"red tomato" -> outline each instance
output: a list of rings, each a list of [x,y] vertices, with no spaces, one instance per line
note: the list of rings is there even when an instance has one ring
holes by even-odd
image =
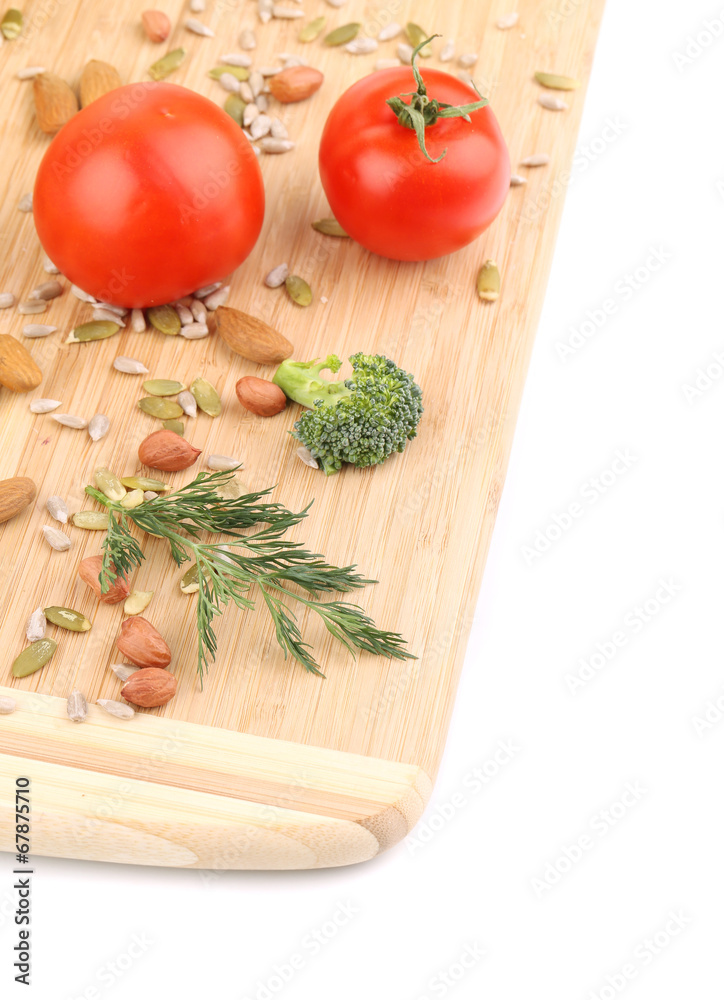
[[[420,149],[415,131],[400,124],[385,100],[417,90],[411,68],[380,70],[357,82],[343,94],[332,109],[322,135],[319,159],[321,181],[335,217],[353,239],[380,256],[401,260],[424,260],[444,256],[470,243],[486,229],[498,213],[510,188],[510,159],[501,131],[489,106],[470,112],[470,123],[461,118],[439,119],[425,129],[425,145],[431,157],[436,158],[447,148],[446,156],[438,163],[428,161]],[[480,98],[468,85],[441,71],[427,68],[421,72],[430,98],[455,106],[473,103]]]
[[[102,300],[124,307],[141,307],[170,302],[230,274],[249,255],[261,231],[264,213],[264,191],[260,168],[247,138],[229,115],[206,98],[178,85],[147,82],[124,86],[97,99],[73,117],[55,136],[44,156],[36,178],[33,201],[35,223],[42,246],[61,272],[82,289]]]

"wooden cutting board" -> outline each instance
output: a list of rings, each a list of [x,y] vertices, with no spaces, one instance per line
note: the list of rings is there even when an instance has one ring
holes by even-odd
[[[208,868],[310,868],[368,860],[405,836],[422,813],[438,769],[504,477],[536,326],[539,319],[604,0],[519,0],[520,24],[504,32],[495,25],[514,0],[451,4],[436,0],[351,0],[339,10],[319,0],[304,0],[307,18],[326,13],[328,29],[358,19],[370,35],[390,21],[414,21],[457,41],[457,53],[481,53],[473,73],[500,121],[515,169],[529,180],[511,193],[495,224],[474,245],[447,258],[418,264],[392,262],[312,230],[311,221],[329,214],[317,173],[316,155],[321,128],[336,96],[395,50],[400,38],[363,57],[298,41],[299,20],[258,24],[252,0],[220,2],[199,16],[217,35],[197,38],[182,27],[189,9],[178,0],[163,4],[176,27],[166,45],[154,46],[141,34],[140,15],[148,1],[75,0],[55,6],[29,0],[24,7],[27,37],[3,46],[3,90],[0,288],[24,300],[45,275],[32,217],[17,210],[49,141],[34,124],[31,84],[15,79],[16,70],[41,63],[76,86],[83,64],[92,57],[114,63],[125,82],[147,79],[147,67],[165,51],[183,44],[190,55],[172,79],[223,103],[224,91],[206,75],[222,53],[236,50],[242,25],[257,28],[256,66],[273,65],[278,52],[300,52],[327,77],[314,99],[279,110],[298,146],[287,155],[261,157],[269,204],[263,233],[251,256],[232,278],[231,302],[282,329],[302,360],[329,353],[383,352],[414,373],[424,392],[425,413],[417,440],[380,467],[326,478],[298,461],[290,431],[297,407],[269,421],[252,417],[237,404],[233,385],[243,374],[271,375],[231,353],[218,338],[197,341],[128,332],[88,345],[65,346],[65,331],[90,317],[90,309],[66,291],[38,320],[59,326],[57,335],[25,342],[45,375],[42,386],[27,396],[0,390],[0,477],[31,476],[39,486],[36,503],[0,528],[0,633],[4,664],[0,692],[16,698],[18,711],[0,718],[0,848],[14,851],[14,779],[31,778],[32,853],[120,862]],[[137,409],[141,378],[115,372],[111,363],[119,353],[142,359],[154,376],[190,381],[199,373],[217,385],[224,403],[222,418],[188,421],[187,438],[208,453],[243,457],[243,483],[251,489],[277,484],[277,498],[293,509],[315,503],[294,536],[341,565],[353,562],[379,582],[357,595],[379,626],[403,633],[418,660],[401,661],[347,654],[314,620],[301,619],[328,677],[319,679],[282,655],[265,612],[227,611],[218,627],[219,653],[202,691],[196,680],[195,599],[182,595],[164,542],[145,538],[146,561],[133,580],[135,588],[156,591],[147,615],[172,646],[179,693],[168,706],[119,722],[93,704],[98,698],[119,698],[120,684],[111,670],[123,606],[100,606],[76,576],[78,561],[101,550],[96,534],[69,527],[72,549],[58,554],[43,541],[47,496],[61,494],[72,510],[93,506],[82,490],[99,464],[128,476],[138,471],[137,444],[158,425]],[[29,678],[12,681],[9,665],[25,643],[24,622],[34,608],[51,604],[75,607],[94,621],[89,634],[55,633],[59,648],[48,666]],[[29,412],[29,400],[42,396],[62,400],[62,410],[88,418],[101,411],[111,419],[111,433],[100,442]],[[582,79],[563,113],[542,109],[533,73],[542,68]],[[261,278],[282,260],[310,282],[316,296],[312,307],[301,310]],[[475,275],[485,258],[497,259],[504,280],[499,302],[485,305],[476,297]],[[65,699],[73,688],[82,689],[91,705],[88,721],[76,726],[66,718]],[[26,318],[11,309],[0,312],[0,331],[20,337]],[[537,152],[551,155],[548,167],[521,169],[518,161]]]

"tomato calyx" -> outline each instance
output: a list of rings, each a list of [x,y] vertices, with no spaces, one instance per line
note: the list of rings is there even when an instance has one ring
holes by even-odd
[[[438,158],[431,157],[427,151],[425,143],[425,129],[433,125],[441,118],[452,118],[459,117],[470,122],[470,113],[488,105],[488,100],[483,97],[474,82],[470,83],[481,99],[476,102],[459,106],[453,106],[428,97],[425,85],[416,62],[420,50],[439,35],[433,35],[423,41],[414,49],[411,59],[411,64],[417,87],[416,91],[388,99],[386,102],[395,114],[399,123],[404,127],[414,129],[421,150],[429,162],[438,163],[446,156],[447,147]],[[409,104],[402,99],[407,96],[412,97]]]

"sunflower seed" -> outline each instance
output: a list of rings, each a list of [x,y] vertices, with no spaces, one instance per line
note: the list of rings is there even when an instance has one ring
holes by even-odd
[[[230,53],[232,54],[221,55],[220,60],[221,64],[247,68],[247,69],[251,67],[252,63],[251,57],[243,53]]]
[[[56,280],[52,280],[43,283],[35,288],[30,294],[30,300],[50,300],[62,294],[63,288],[61,284]]]
[[[291,299],[299,306],[305,307],[310,305],[313,297],[311,288],[305,280],[296,275],[290,275],[286,278],[285,285],[286,289]]]
[[[31,643],[39,640],[45,638],[47,625],[47,619],[41,605],[28,618],[26,624],[26,639]]]
[[[546,154],[534,154],[520,161],[520,166],[533,167],[538,167],[547,165],[550,161],[550,157]]]
[[[16,708],[16,702],[12,697],[6,696],[2,696],[0,699],[0,715],[8,715],[13,713]]]
[[[207,460],[207,467],[214,471],[228,471],[236,468],[242,464],[239,460],[231,457],[217,454],[211,454]]]
[[[212,384],[202,377],[198,377],[191,384],[190,389],[199,408],[210,416],[215,417],[219,416],[221,412],[221,400],[216,390]]]
[[[378,40],[382,42],[390,40],[398,36],[403,30],[402,26],[396,22],[392,22],[381,29],[378,35]]]
[[[87,425],[87,421],[77,416],[70,414],[63,413],[61,414],[51,414],[52,418],[60,424],[75,429],[84,429]]]
[[[336,237],[348,237],[348,235],[343,229],[337,220],[333,218],[327,218],[314,221],[312,224],[312,228],[323,234]]]
[[[256,48],[256,37],[253,29],[246,28],[241,30],[239,43],[241,48],[248,51]]]
[[[151,77],[156,81],[162,80],[179,67],[185,57],[186,53],[183,48],[178,48],[169,52],[150,66],[148,72]]]
[[[183,411],[179,405],[171,400],[155,396],[145,397],[138,401],[138,405],[141,410],[146,413],[161,420],[172,419],[181,416]]]
[[[14,294],[10,293],[0,293],[0,309],[10,308],[15,305],[16,299]]]
[[[263,91],[265,84],[264,77],[257,71],[252,71],[249,76],[248,82],[252,93],[255,97]]]
[[[119,502],[125,497],[126,491],[120,480],[115,474],[105,467],[99,467],[94,470],[93,479],[95,486],[109,499],[114,502]]]
[[[497,28],[501,30],[507,30],[515,26],[519,20],[519,13],[513,12],[499,18],[496,23]]]
[[[82,614],[74,609],[54,606],[43,609],[47,620],[58,627],[71,631],[84,632],[90,630],[92,626],[90,621]]]
[[[265,79],[271,77],[281,72],[283,67],[279,66],[272,67],[270,66],[258,67],[258,71]]]
[[[23,335],[28,338],[39,338],[48,336],[59,329],[55,326],[36,324],[28,324],[22,327]]]
[[[222,282],[217,282],[206,285],[194,292],[194,297],[197,299],[202,299],[218,289],[222,287]]]
[[[217,80],[224,90],[233,93],[238,93],[240,89],[240,81],[234,76],[228,73],[222,73]]]
[[[119,356],[114,359],[113,366],[118,371],[129,374],[143,374],[149,371],[142,362],[132,358],[124,356]]]
[[[68,520],[68,508],[64,500],[60,496],[54,495],[48,498],[46,502],[46,508],[53,518],[58,521],[65,524]]]
[[[71,284],[70,290],[73,295],[82,301],[93,304],[97,301],[95,297],[84,291],[74,284]]]
[[[344,46],[345,51],[354,55],[361,55],[370,53],[378,49],[378,43],[376,39],[365,37],[355,39]]]
[[[566,76],[545,72],[536,72],[534,75],[535,80],[544,87],[562,90],[573,90],[578,89],[581,85],[580,81],[574,78]]]
[[[291,150],[295,147],[295,143],[291,140],[274,138],[270,136],[266,136],[259,141],[258,146],[263,152],[277,154],[285,153]]]
[[[255,98],[250,86],[249,87],[248,81],[243,81],[240,85],[239,95],[246,104],[254,103]],[[243,123],[243,112],[242,114],[242,125]]]
[[[129,311],[127,308],[118,306],[108,302],[98,301],[98,307],[113,313],[118,316],[123,317],[127,316]]]
[[[19,303],[17,309],[18,313],[23,315],[38,314],[44,312],[47,307],[47,301],[40,299],[30,300]]]
[[[62,402],[50,399],[38,399],[32,401],[30,404],[30,411],[37,414],[42,414],[47,413],[58,407]]]
[[[128,705],[117,700],[105,699],[98,699],[96,704],[109,714],[121,720],[129,720],[134,717],[135,713],[133,709]]]
[[[185,384],[174,380],[161,379],[144,380],[143,387],[147,394],[155,396],[169,396],[176,395],[186,389]]]
[[[188,30],[195,34],[206,37],[215,37],[215,33],[207,26],[195,18],[187,18],[184,22],[184,27]]]
[[[269,100],[266,94],[264,93],[257,95],[255,102],[258,109],[262,114],[267,112],[269,107]]]
[[[146,315],[148,320],[154,328],[158,329],[162,333],[168,335],[178,335],[181,325],[178,314],[172,306],[168,305],[161,305],[148,308]]]
[[[454,58],[455,50],[455,41],[452,39],[448,39],[445,43],[440,51],[439,58],[441,62],[449,62]]]
[[[178,394],[177,401],[186,415],[196,419],[197,413],[197,403],[192,393],[187,390],[184,390]]]
[[[43,254],[43,264],[42,262],[43,269],[46,273],[55,274],[61,273],[57,267],[50,259],[46,254]]]
[[[213,311],[220,306],[224,305],[228,298],[230,291],[230,286],[226,285],[219,288],[203,299],[206,310]]]
[[[244,111],[242,120],[243,126],[248,128],[259,115],[260,113],[258,106],[254,103],[248,103]]]
[[[285,281],[289,274],[289,269],[287,263],[282,263],[271,270],[266,276],[264,280],[266,285],[271,288],[276,288],[281,286]]]
[[[305,17],[305,12],[300,9],[284,7],[278,4],[273,4],[272,11],[273,17],[279,19],[293,19]]]
[[[87,702],[84,696],[78,689],[72,691],[71,695],[67,698],[67,713],[70,720],[77,723],[81,723],[86,719],[88,712],[88,707]]]
[[[182,325],[187,325],[193,323],[194,319],[190,309],[185,305],[178,303],[175,307]]]
[[[265,114],[259,114],[251,124],[250,131],[253,141],[266,135],[270,132],[272,121],[270,117]]]
[[[189,10],[190,9],[192,13],[198,13],[203,12],[206,8],[206,0],[190,0]]]
[[[110,420],[105,414],[97,413],[90,420],[88,426],[88,432],[92,440],[96,442],[106,436],[110,428]]]
[[[401,64],[399,59],[395,57],[389,58],[378,59],[375,64],[375,70],[377,71],[385,69],[399,67]]]
[[[258,0],[258,15],[262,23],[267,23],[272,19],[273,13],[273,0]]]
[[[110,668],[119,679],[124,683],[141,668],[131,664],[120,663],[110,664]]]
[[[143,495],[145,501],[150,501],[158,498],[159,494],[153,491],[145,491]]]
[[[104,512],[100,512],[88,510],[76,512],[71,516],[71,521],[74,526],[87,530],[107,530],[109,523],[109,514]]]
[[[458,59],[458,63],[461,67],[466,68],[470,67],[476,63],[479,57],[477,53],[467,53],[462,55]]]
[[[22,196],[18,204],[18,210],[25,213],[32,212],[33,206],[33,198],[32,193],[28,193]]]
[[[27,80],[32,79],[36,76],[46,71],[44,67],[38,66],[32,66],[19,70],[16,74],[17,79],[22,80]]]
[[[317,461],[307,447],[300,447],[296,450],[296,454],[301,461],[306,465],[312,468],[316,469],[320,468]]]
[[[45,539],[52,549],[59,551],[67,551],[71,546],[71,539],[60,530],[50,526],[43,526],[42,529]]]
[[[181,336],[187,339],[193,340],[202,339],[208,336],[209,332],[208,326],[204,323],[192,323],[182,327],[180,331]]]
[[[477,277],[477,289],[480,299],[484,301],[494,301],[498,299],[500,290],[500,274],[496,263],[492,260],[487,260],[481,267]]]
[[[138,489],[143,490],[153,490],[159,492],[163,492],[169,490],[170,486],[163,481],[148,477],[125,477],[121,478],[121,483],[129,489],[134,490]]]
[[[120,327],[125,327],[125,322],[124,318],[114,311],[96,306],[92,311],[92,320],[96,321],[116,323]]]
[[[405,42],[400,42],[397,47],[397,55],[400,61],[401,62],[406,65],[411,65],[413,50],[412,46]]]
[[[40,669],[50,660],[57,647],[57,642],[52,639],[43,638],[34,642],[23,650],[16,658],[12,665],[12,676],[17,677],[23,677],[28,676]]]
[[[510,181],[510,187],[520,186],[527,183],[527,179],[517,174],[511,174]]]
[[[120,328],[120,324],[115,321],[119,318],[114,316],[114,320],[95,320],[80,325],[72,330],[65,343],[69,344],[74,343],[81,343],[105,339],[116,334]]]
[[[331,6],[336,8],[340,8],[346,4],[348,0],[327,0],[327,3]]]
[[[146,331],[146,320],[142,309],[134,308],[131,313],[131,329],[135,332],[139,333]]]
[[[545,93],[538,96],[537,101],[543,108],[554,111],[562,111],[568,109],[569,105],[559,98],[549,94]]]
[[[298,36],[299,42],[307,43],[316,39],[324,29],[326,22],[326,18],[322,15],[312,20],[301,29]]]
[[[286,126],[279,118],[274,118],[271,123],[270,134],[273,137],[279,139],[288,139],[288,131]]]

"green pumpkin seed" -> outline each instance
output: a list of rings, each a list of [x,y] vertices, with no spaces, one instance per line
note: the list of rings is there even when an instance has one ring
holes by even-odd
[[[148,380],[143,383],[143,387],[149,395],[158,396],[167,396],[176,395],[186,389],[185,384],[173,380],[155,379],[153,380]]]
[[[172,431],[182,437],[184,436],[184,424],[179,420],[172,419],[163,421],[163,426],[164,428]]]
[[[72,330],[65,343],[76,343],[100,340],[105,339],[117,333],[120,328],[119,324],[111,321],[99,320],[82,324]]]
[[[242,82],[249,79],[249,70],[245,67],[226,65],[220,65],[209,71],[208,76],[218,81],[222,74],[229,74],[233,76],[237,79]]]
[[[23,18],[22,14],[19,10],[11,8],[5,14],[0,25],[0,29],[6,40],[14,40],[20,35],[23,25]]]
[[[185,573],[179,582],[180,588],[183,593],[189,594],[194,593],[199,591],[199,584],[197,564],[195,562]]]
[[[429,37],[431,36],[414,22],[408,22],[405,29],[409,42],[414,49]],[[419,53],[419,57],[428,58],[432,55],[432,51],[428,44]]]
[[[176,403],[170,400],[153,396],[141,398],[138,403],[139,408],[144,412],[152,416],[162,420],[171,419],[179,417],[183,414],[182,408]]]
[[[294,275],[289,275],[285,281],[285,287],[291,299],[299,306],[305,307],[310,305],[313,297],[311,289],[305,280],[298,276]]]
[[[343,229],[337,220],[333,218],[324,218],[316,221],[312,223],[312,227],[317,231],[326,235],[338,237],[344,237],[348,238],[348,234]]]
[[[108,469],[103,467],[95,468],[93,477],[95,486],[111,500],[117,503],[125,497],[126,491],[118,477]]]
[[[121,499],[120,504],[123,507],[127,509],[132,509],[139,506],[145,502],[143,490],[137,489],[129,492]]]
[[[132,490],[153,491],[158,493],[169,490],[171,488],[169,484],[149,477],[126,477],[121,479],[121,483],[126,487]]]
[[[40,669],[50,660],[57,647],[57,642],[51,639],[39,639],[24,649],[13,662],[11,670],[14,677],[23,677],[28,676]]]
[[[499,297],[500,287],[500,274],[496,263],[492,260],[488,260],[483,265],[478,273],[477,282],[477,289],[479,297],[484,301],[494,301]]]
[[[322,32],[326,24],[326,17],[320,16],[311,21],[300,30],[298,37],[300,42],[307,43],[316,39]]]
[[[88,530],[107,530],[109,525],[109,514],[104,512],[99,512],[87,510],[77,512],[72,515],[71,519],[72,525]]]
[[[178,48],[167,53],[163,57],[152,64],[148,71],[150,76],[156,81],[164,79],[179,67],[185,57],[186,53],[183,48]]]
[[[79,632],[84,632],[90,630],[91,626],[91,622],[82,614],[72,609],[56,606],[52,606],[44,609],[45,618],[56,626],[69,630]]]
[[[243,127],[243,117],[246,106],[246,102],[237,94],[231,92],[224,103],[224,109],[240,127]]]
[[[337,46],[345,44],[353,40],[357,35],[361,27],[360,23],[353,22],[339,27],[335,29],[326,35],[323,40],[324,44],[330,46]]]
[[[221,411],[221,400],[216,390],[213,385],[205,379],[198,377],[194,381],[189,388],[196,401],[199,408],[210,416],[215,417],[220,415]]]
[[[543,86],[551,89],[568,90],[573,90],[578,89],[581,85],[580,81],[571,77],[543,72],[536,72],[534,75],[536,81]]]
[[[146,312],[147,318],[151,325],[166,335],[177,335],[181,328],[181,322],[177,312],[171,305],[161,305],[149,308]]]

